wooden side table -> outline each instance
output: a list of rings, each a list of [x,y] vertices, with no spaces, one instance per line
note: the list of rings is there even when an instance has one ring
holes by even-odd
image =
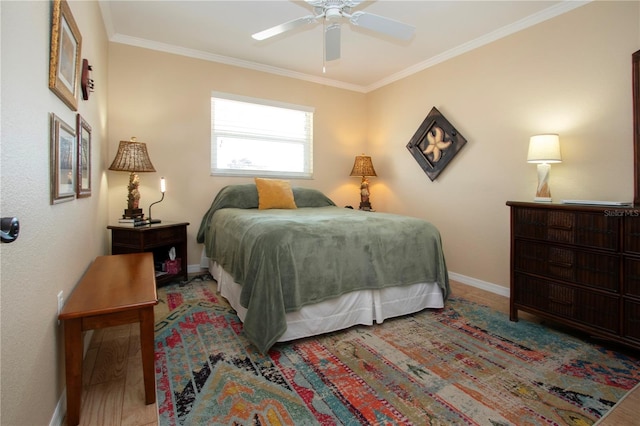
[[[156,282],[160,286],[177,279],[184,281],[188,280],[187,261],[187,234],[186,229],[189,223],[185,222],[172,222],[164,221],[157,224],[151,224],[137,227],[125,226],[118,224],[106,226],[111,230],[112,236],[111,254],[122,254],[146,252],[152,252],[156,269]],[[161,266],[169,257],[168,253],[173,246],[176,251],[176,259],[180,259],[181,270],[176,274],[162,273]]]
[[[114,256],[100,256],[96,258],[70,296],[58,317],[64,324],[66,385],[67,391],[67,425],[75,425],[79,424],[81,403],[83,350],[83,332],[88,330],[139,322],[145,396],[145,404],[152,404],[156,401],[154,369],[154,306],[158,303],[152,255],[148,253],[139,253]]]

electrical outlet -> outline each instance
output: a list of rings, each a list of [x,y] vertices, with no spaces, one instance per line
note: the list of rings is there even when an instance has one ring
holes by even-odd
[[[59,316],[61,312],[64,305],[63,291],[61,290],[57,295],[57,315]],[[58,323],[59,325],[60,321],[58,318]]]

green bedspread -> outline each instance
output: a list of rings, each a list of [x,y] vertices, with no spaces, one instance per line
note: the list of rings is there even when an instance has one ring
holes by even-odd
[[[446,298],[450,289],[439,231],[431,224],[419,219],[390,214],[366,212],[336,207],[330,200],[323,207],[263,210],[248,208],[220,207],[221,203],[215,201],[203,219],[197,241],[204,243],[207,256],[219,263],[242,287],[240,304],[248,309],[243,327],[247,336],[261,352],[266,352],[286,330],[285,314],[299,309],[304,306],[332,298],[352,291],[407,285],[423,282],[438,282]]]

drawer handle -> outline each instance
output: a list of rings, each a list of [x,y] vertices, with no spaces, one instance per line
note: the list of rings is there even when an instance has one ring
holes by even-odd
[[[572,230],[573,226],[571,225],[549,225],[549,228],[561,230]]]
[[[572,263],[562,262],[550,260],[548,263],[551,265],[555,266],[569,269],[573,267]]]
[[[552,302],[564,305],[570,306],[573,304],[572,302],[558,299],[557,298],[549,297],[549,300]]]

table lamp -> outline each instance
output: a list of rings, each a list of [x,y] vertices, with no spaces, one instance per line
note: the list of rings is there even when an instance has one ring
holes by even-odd
[[[139,206],[140,193],[139,188],[139,178],[137,173],[142,172],[155,172],[156,170],[152,164],[147,152],[146,143],[138,142],[133,136],[130,141],[120,141],[117,153],[109,169],[115,171],[125,171],[130,172],[128,187],[127,209],[124,210],[123,218],[143,218],[144,214],[142,210]]]
[[[152,219],[151,211],[151,207],[154,205],[159,203],[163,201],[166,189],[165,178],[161,177],[160,185],[162,196],[160,200],[150,204],[149,209],[149,213],[148,217],[149,223],[161,223],[161,220],[157,219]]]
[[[354,177],[361,176],[362,178],[360,189],[361,200],[359,209],[368,211],[372,210],[370,200],[369,183],[367,177],[373,176],[377,176],[370,156],[365,156],[364,154],[360,156],[356,156],[353,168],[351,172],[350,176]]]
[[[537,163],[538,185],[534,200],[538,202],[551,202],[551,195],[549,183],[550,167],[550,163],[559,163],[562,161],[560,152],[559,137],[557,134],[543,134],[530,137],[527,161],[530,163]]]

